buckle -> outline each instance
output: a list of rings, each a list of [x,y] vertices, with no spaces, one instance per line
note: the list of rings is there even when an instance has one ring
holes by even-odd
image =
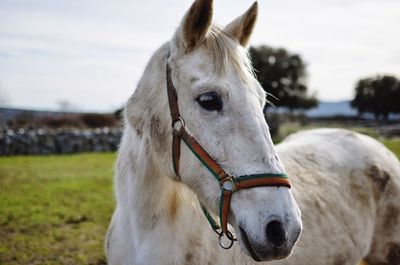
[[[172,121],[172,125],[171,126],[174,132],[177,133],[183,129],[185,128],[185,123],[182,117],[179,116],[177,119],[178,120]],[[178,124],[178,127],[175,126]]]
[[[234,177],[232,175],[228,174],[220,181],[220,188],[224,190],[233,192],[237,190],[237,188],[234,181]]]

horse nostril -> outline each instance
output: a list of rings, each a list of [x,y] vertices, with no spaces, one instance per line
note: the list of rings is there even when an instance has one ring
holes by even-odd
[[[278,221],[271,221],[271,222],[267,224],[266,231],[267,236],[269,240],[274,246],[275,247],[279,248],[284,246],[287,241],[288,237],[287,233],[283,227],[282,223]]]

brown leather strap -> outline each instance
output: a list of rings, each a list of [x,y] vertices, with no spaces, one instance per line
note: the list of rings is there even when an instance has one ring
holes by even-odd
[[[171,74],[171,69],[168,63],[167,61],[166,66],[166,70],[167,88],[169,107],[172,120],[172,125],[180,119],[180,116],[178,102],[178,98],[176,92],[176,90],[173,84]]]
[[[224,234],[228,236],[230,234],[228,228],[228,219],[230,207],[230,203],[233,192],[233,191],[226,190],[222,190],[221,199],[220,211],[220,215],[221,221],[220,219],[221,227],[221,228],[224,233]]]
[[[219,181],[223,179],[227,174],[220,166],[202,147],[196,140],[193,136],[191,136],[183,127],[178,133],[179,136],[191,150],[196,156]]]
[[[181,140],[174,132],[173,136],[172,145],[172,150],[173,164],[174,170],[176,175],[179,180],[181,179],[180,172],[180,158]]]
[[[235,179],[235,183],[236,189],[243,189],[255,187],[268,186],[284,186],[290,188],[291,186],[289,179],[285,179],[280,177],[273,177],[271,178],[260,178],[252,179],[242,180],[239,178]]]
[[[180,116],[178,103],[178,99],[175,88],[172,81],[171,73],[171,69],[167,61],[166,66],[167,91],[170,113],[172,121],[171,125],[173,130],[176,122],[181,121],[183,127],[183,120],[181,120]],[[181,141],[179,137],[174,130],[172,144],[172,146],[173,168],[178,179],[180,179],[180,149],[181,149],[180,145]]]

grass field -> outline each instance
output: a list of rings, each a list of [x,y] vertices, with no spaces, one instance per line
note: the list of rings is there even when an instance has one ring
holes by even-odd
[[[112,191],[112,171],[115,154],[83,154],[81,155],[38,157],[20,157],[0,158],[0,265],[29,264],[91,264],[96,265],[105,264],[103,249],[103,239],[114,205]],[[400,140],[389,140],[384,143],[400,157]]]
[[[0,265],[28,264],[105,264],[103,253],[103,239],[114,205],[112,191],[112,173],[114,154],[83,154],[83,155],[41,157],[22,157],[0,158]]]
[[[383,140],[383,142],[390,150],[396,154],[399,159],[400,159],[400,139],[393,139],[389,140]]]

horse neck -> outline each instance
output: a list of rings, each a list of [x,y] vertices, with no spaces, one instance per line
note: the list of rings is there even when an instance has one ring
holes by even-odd
[[[121,143],[117,164],[117,170],[116,182],[118,206],[127,211],[131,220],[134,220],[135,224],[140,226],[140,230],[144,230],[153,226],[152,222],[156,219],[165,215],[171,214],[167,210],[170,205],[181,196],[178,184],[160,173],[152,158],[149,153],[149,144],[147,139],[138,139],[128,124]]]
[[[117,208],[116,215],[121,228],[121,233],[130,234],[120,236],[126,240],[122,245],[130,244],[128,250],[132,248],[136,251],[131,251],[126,255],[133,255],[142,256],[144,260],[149,260],[145,264],[159,255],[162,261],[157,264],[237,264],[247,264],[251,263],[247,257],[243,257],[236,245],[228,251],[222,251],[218,247],[217,237],[208,224],[199,205],[198,199],[190,189],[183,184],[177,182],[165,175],[160,164],[166,164],[172,162],[157,158],[152,154],[150,146],[150,136],[153,143],[158,141],[151,134],[151,128],[148,135],[140,135],[127,121],[119,152],[115,181],[117,201]],[[154,95],[160,95],[159,91],[154,91],[160,84],[144,82],[138,88],[141,99],[138,103],[138,110],[145,109],[144,102],[158,101],[158,106],[163,105],[168,108],[167,100],[161,105],[162,100],[156,99]],[[160,62],[160,58],[164,58],[169,48],[165,44],[153,57],[146,69],[146,73],[154,73],[166,68]],[[134,256],[131,260],[138,260]],[[149,78],[156,81],[156,78]],[[169,143],[164,143],[169,147]],[[150,249],[149,253],[145,252]]]
[[[126,238],[122,245],[131,250],[124,256],[129,261],[135,261],[134,264],[204,264],[216,262],[220,264],[234,264],[223,262],[231,259],[222,256],[217,246],[216,236],[209,227],[198,205],[198,201],[192,192],[185,186],[161,174],[147,152],[148,144],[145,140],[138,140],[131,128],[126,128],[121,144],[117,165],[116,185],[118,221],[123,227],[120,231],[127,233],[119,238]]]
[[[136,218],[137,224],[143,223],[140,231],[147,227],[157,216],[164,217],[169,214],[174,214],[174,206],[182,195],[180,184],[168,177],[165,172],[169,161],[165,161],[164,155],[167,151],[165,140],[167,127],[164,121],[169,117],[158,108],[168,108],[168,102],[160,97],[160,91],[165,85],[159,77],[165,70],[164,64],[169,45],[165,43],[152,57],[139,83],[134,95],[126,106],[125,127],[119,150],[116,182],[118,206],[124,207],[131,214],[130,219]]]

